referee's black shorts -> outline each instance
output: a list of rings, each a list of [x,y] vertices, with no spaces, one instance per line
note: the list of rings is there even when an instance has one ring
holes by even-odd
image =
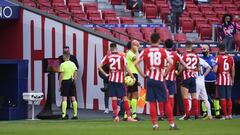
[[[132,93],[138,91],[138,74],[133,73],[134,76],[136,80],[133,86],[126,87],[128,88],[128,93]]]
[[[62,84],[60,89],[61,91],[61,96],[75,96],[76,98],[76,87],[74,82],[71,78],[70,80],[62,80]]]

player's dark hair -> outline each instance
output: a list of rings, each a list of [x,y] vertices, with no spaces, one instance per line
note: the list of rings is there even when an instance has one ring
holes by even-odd
[[[155,44],[158,43],[159,39],[160,39],[160,35],[159,34],[155,32],[155,34],[154,32],[151,36],[151,43]]]
[[[173,47],[173,40],[172,39],[169,39],[165,40],[165,47],[170,49],[171,48]]]
[[[64,49],[69,49],[69,46],[64,46]]]
[[[187,41],[185,45],[186,45],[186,48],[192,48],[192,42],[191,41]]]
[[[129,49],[130,51],[131,47],[132,41],[131,39],[127,44],[127,49]]]
[[[231,14],[224,14],[222,18],[222,23],[225,23],[225,19],[226,17],[230,17],[230,22],[234,21],[233,20],[233,18]]]
[[[116,48],[117,47],[116,43],[111,43],[110,46],[110,48]]]
[[[218,46],[218,48],[220,52],[224,52],[225,51],[225,47],[224,43],[220,43]]]

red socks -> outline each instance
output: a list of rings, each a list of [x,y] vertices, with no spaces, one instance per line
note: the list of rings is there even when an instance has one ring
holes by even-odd
[[[167,114],[169,124],[174,124],[173,110],[171,104],[172,103],[168,100],[168,102],[167,100],[165,104],[166,116]]]
[[[159,109],[160,117],[162,117],[163,119],[164,115],[164,102],[159,102],[158,105],[159,105]]]
[[[173,111],[174,107],[174,97],[169,97],[169,99],[168,99],[172,108]]]
[[[232,115],[232,101],[233,100],[229,99],[227,101],[227,111],[228,113],[226,114],[231,115]]]
[[[131,116],[130,108],[127,100],[125,101],[124,102],[124,106],[126,113],[128,116],[128,117]]]
[[[118,115],[117,101],[118,100],[112,100],[112,105],[114,116],[115,117],[119,116]]]
[[[157,124],[157,113],[156,106],[156,102],[150,102],[150,114],[151,120],[153,125]]]
[[[227,116],[227,109],[226,100],[225,99],[221,99],[221,106],[224,116]]]
[[[188,115],[189,117],[189,106],[188,99],[183,99],[184,110],[187,117]]]
[[[198,100],[196,99],[192,99],[192,108],[195,116],[198,116],[199,112],[198,111],[199,107]]]

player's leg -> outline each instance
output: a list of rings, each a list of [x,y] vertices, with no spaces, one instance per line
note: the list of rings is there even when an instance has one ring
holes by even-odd
[[[202,88],[199,97],[200,95],[200,97],[204,102],[203,103],[205,104],[207,112],[207,116],[202,119],[204,120],[211,120],[212,118],[211,112],[211,108],[210,104],[208,100],[208,96],[205,88],[205,84],[203,82],[203,87]]]
[[[66,112],[67,106],[67,96],[62,96],[62,105],[61,103],[62,107],[62,119],[68,119],[67,116]]]
[[[75,97],[76,96],[71,96],[71,99],[73,107],[73,115],[72,119],[78,119],[78,116],[77,118],[78,114],[78,106],[77,101]]]
[[[188,80],[183,80],[183,82],[181,88],[181,92],[183,100],[184,111],[186,116],[185,115],[184,119],[187,119],[185,120],[189,119],[189,105],[188,98],[189,88],[189,84]]]
[[[227,108],[226,95],[226,91],[225,86],[220,86],[220,85],[216,87],[218,87],[217,90],[218,94],[217,92],[218,98],[220,98],[220,100],[221,102],[220,101],[222,111],[224,116],[223,116],[222,120],[223,119],[224,121],[227,115]]]
[[[192,109],[195,116],[195,119],[198,119],[199,113],[198,109],[199,111],[199,104],[196,92],[196,79],[194,78],[190,78],[191,84],[190,82],[189,93],[191,93],[192,101]]]
[[[159,116],[158,121],[164,121],[164,107],[165,105],[164,104],[166,103],[162,102],[158,102],[158,106],[160,118]]]
[[[127,93],[129,107],[131,108],[132,98],[132,93],[130,89],[128,87],[128,95]],[[123,120],[126,121],[127,121],[128,116],[126,112],[126,109],[125,111]]]
[[[68,116],[66,112],[67,108],[67,98],[69,95],[69,91],[71,87],[70,83],[71,85],[70,81],[67,81],[63,80],[61,86],[61,91],[62,101],[61,105],[62,109],[62,119],[68,119]]]
[[[170,126],[170,130],[176,130],[178,129],[175,124],[174,121],[173,113],[171,105],[168,99],[168,93],[166,92],[166,88],[163,83],[163,82],[158,81],[155,85],[156,89],[155,94],[158,102],[164,102],[165,109],[167,118],[168,118],[169,126]]]
[[[104,101],[105,109],[104,114],[108,114],[109,112],[109,86],[108,82],[104,82]]]
[[[117,89],[116,83],[112,82],[109,82],[109,97],[113,98],[112,99],[112,107],[114,116],[115,122],[119,122],[118,112],[117,103],[117,91],[116,93]]]
[[[136,92],[135,90],[132,94],[132,99],[131,103],[132,109],[132,117],[137,120],[139,120],[139,117],[138,119],[136,112],[137,114],[137,105],[138,93],[138,89]]]
[[[226,92],[227,106],[227,115],[228,117],[226,118],[231,119],[232,119],[232,106],[231,93],[231,86],[226,86]]]
[[[157,115],[156,100],[155,91],[154,93],[155,85],[155,81],[151,79],[147,78],[146,80],[147,84],[146,99],[147,102],[148,100],[150,107],[150,116],[152,123],[154,131],[156,129],[158,129]]]

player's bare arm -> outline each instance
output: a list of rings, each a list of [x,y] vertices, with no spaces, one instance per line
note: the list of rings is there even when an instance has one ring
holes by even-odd
[[[138,58],[135,62],[135,65],[137,69],[138,70],[140,75],[145,78],[146,76],[142,70],[140,66],[141,65],[139,65],[142,60]]]
[[[206,77],[211,70],[211,68],[212,67],[208,66],[204,74],[203,73],[204,77]]]
[[[103,65],[101,64],[100,64],[99,63],[98,70],[107,77],[110,76],[102,69]]]

